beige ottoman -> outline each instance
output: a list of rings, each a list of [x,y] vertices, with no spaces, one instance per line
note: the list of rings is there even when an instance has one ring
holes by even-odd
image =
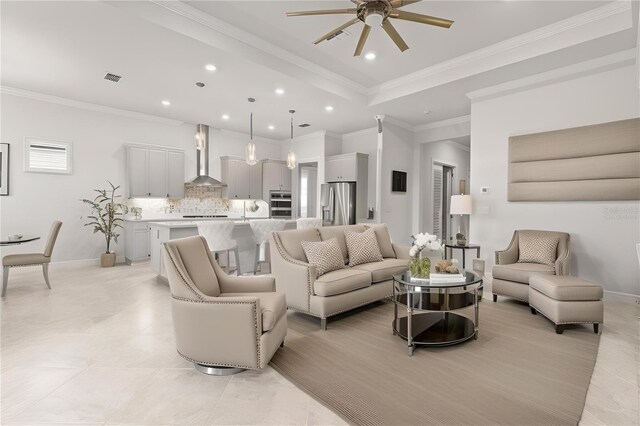
[[[603,316],[604,308],[602,299],[603,295],[603,290],[601,286],[572,276],[539,275],[530,277],[529,288],[529,303],[533,314],[539,312],[556,324],[556,333],[563,334],[565,324],[593,324],[594,333],[598,333],[598,325],[603,323]]]

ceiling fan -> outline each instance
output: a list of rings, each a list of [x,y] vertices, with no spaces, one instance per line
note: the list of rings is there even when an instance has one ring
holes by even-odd
[[[405,42],[392,24],[390,18],[410,21],[447,28],[451,27],[454,21],[400,10],[404,6],[419,2],[421,0],[350,0],[357,6],[353,8],[291,12],[286,12],[287,17],[339,14],[357,15],[355,18],[336,28],[313,42],[318,44],[360,21],[365,23],[353,56],[359,56],[362,52],[372,27],[381,26],[401,51],[403,52],[409,48]]]

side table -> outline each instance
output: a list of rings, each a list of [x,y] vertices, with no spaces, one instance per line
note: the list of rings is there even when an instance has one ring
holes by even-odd
[[[462,266],[464,270],[466,266],[466,259],[465,254],[467,249],[475,249],[477,253],[477,257],[480,258],[480,245],[474,244],[463,245],[459,245],[456,243],[453,242],[449,243],[445,243],[445,259],[452,258],[454,249],[458,249],[462,250]],[[447,253],[451,253],[448,257]]]

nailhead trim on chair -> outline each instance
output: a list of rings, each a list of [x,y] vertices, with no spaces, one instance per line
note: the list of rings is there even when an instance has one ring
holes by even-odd
[[[296,259],[291,258],[281,245],[280,237],[275,233],[273,233],[274,242],[278,251],[283,259],[288,262],[299,266],[303,266],[307,268],[307,282],[308,292],[307,305],[307,309],[310,310],[310,297],[313,293],[310,274],[309,264],[299,261]],[[303,310],[299,312],[304,312]]]
[[[3,266],[3,268],[9,268],[24,267],[35,266],[39,266],[47,264],[50,264],[50,262],[44,262],[42,263],[25,264],[15,265],[11,265]]]
[[[178,267],[177,266],[173,257],[171,253],[165,248],[173,265],[174,269],[178,272],[178,274],[182,280],[184,285],[199,299],[202,300],[203,298],[199,293],[188,284],[185,278]],[[187,300],[189,299],[185,299],[183,300]]]
[[[195,360],[188,357],[183,354],[179,351],[177,350],[178,354],[184,358],[185,359],[193,363],[215,367],[230,367],[234,368],[253,369],[259,369],[259,361],[257,367],[244,366],[242,365],[236,364],[214,363],[207,362]]]

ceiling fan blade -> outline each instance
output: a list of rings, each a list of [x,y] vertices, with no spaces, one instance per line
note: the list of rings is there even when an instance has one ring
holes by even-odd
[[[364,26],[354,54],[354,56],[358,56],[361,54],[368,37],[369,34],[371,30],[371,27],[365,24],[365,26]]]
[[[335,34],[356,23],[361,21],[357,18],[353,18],[355,19],[351,20],[344,24],[327,33],[321,37],[314,41],[314,44],[318,44],[323,41],[329,38]]]
[[[393,10],[389,15],[389,17],[404,20],[437,26],[445,28],[450,28],[454,21],[446,19],[440,18],[399,10]]]
[[[290,17],[297,16],[306,16],[321,15],[344,14],[355,14],[358,10],[355,8],[350,8],[348,9],[341,9],[319,10],[306,11],[290,12],[286,12],[286,16]]]
[[[386,20],[382,23],[382,27],[394,42],[402,52],[410,48],[409,47],[402,38],[390,21]]]
[[[390,0],[390,5],[394,8],[400,8],[404,6],[419,2],[422,0]]]

